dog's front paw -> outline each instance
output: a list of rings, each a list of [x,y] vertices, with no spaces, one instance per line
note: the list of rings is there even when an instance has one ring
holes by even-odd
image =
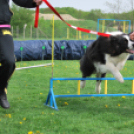
[[[125,80],[121,77],[120,76],[117,80],[121,83],[125,82],[123,81]]]
[[[119,82],[122,83],[124,82],[124,79],[120,79]]]
[[[125,82],[124,81],[124,80],[121,74],[119,72],[114,75],[116,80],[117,80],[121,83]]]

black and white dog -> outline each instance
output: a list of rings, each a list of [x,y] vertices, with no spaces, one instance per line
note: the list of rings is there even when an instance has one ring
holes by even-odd
[[[121,32],[112,32],[110,33],[106,32],[111,35],[109,38],[105,37],[100,37],[95,41],[88,47],[86,52],[84,56],[81,58],[80,63],[80,69],[82,73],[82,77],[85,78],[88,76],[93,75],[91,74],[95,73],[97,78],[101,78],[106,76],[106,73],[112,73],[116,80],[117,80],[122,83],[124,82],[123,78],[120,72],[118,72],[122,69],[126,62],[130,54],[134,53],[133,48],[134,50],[134,42],[131,41],[128,34],[125,34]],[[95,89],[97,93],[100,93],[101,87],[101,80],[97,80],[96,83],[96,87]],[[86,81],[81,81],[81,88],[84,88],[86,83]]]

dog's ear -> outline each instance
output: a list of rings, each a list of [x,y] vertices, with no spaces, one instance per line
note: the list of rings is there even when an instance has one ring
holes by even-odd
[[[111,35],[110,38],[111,42],[115,42],[118,41],[118,38],[114,36]]]
[[[117,36],[110,36],[110,43],[111,41],[110,46],[110,52],[112,53],[109,53],[113,56],[119,55],[120,54],[120,50],[119,37]]]

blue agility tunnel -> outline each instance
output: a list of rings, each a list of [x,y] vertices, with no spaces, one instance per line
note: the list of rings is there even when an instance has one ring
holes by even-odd
[[[26,41],[14,41],[14,50],[15,56],[17,61],[21,61],[21,60],[25,61],[36,60],[51,60],[52,54],[52,41],[50,40],[28,40]],[[93,43],[94,40],[62,40],[58,41],[54,41],[54,59],[57,60],[80,60],[82,56],[83,56],[85,52],[87,47],[92,43]],[[130,59],[128,60],[133,60],[133,56],[132,56],[128,58]]]

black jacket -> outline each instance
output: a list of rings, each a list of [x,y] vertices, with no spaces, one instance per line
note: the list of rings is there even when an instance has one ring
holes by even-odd
[[[11,10],[10,9],[9,4],[9,0],[0,0],[0,24],[9,24],[12,16],[13,14]],[[12,0],[15,4],[22,7],[31,8],[36,7],[36,3],[33,2],[33,0]]]

